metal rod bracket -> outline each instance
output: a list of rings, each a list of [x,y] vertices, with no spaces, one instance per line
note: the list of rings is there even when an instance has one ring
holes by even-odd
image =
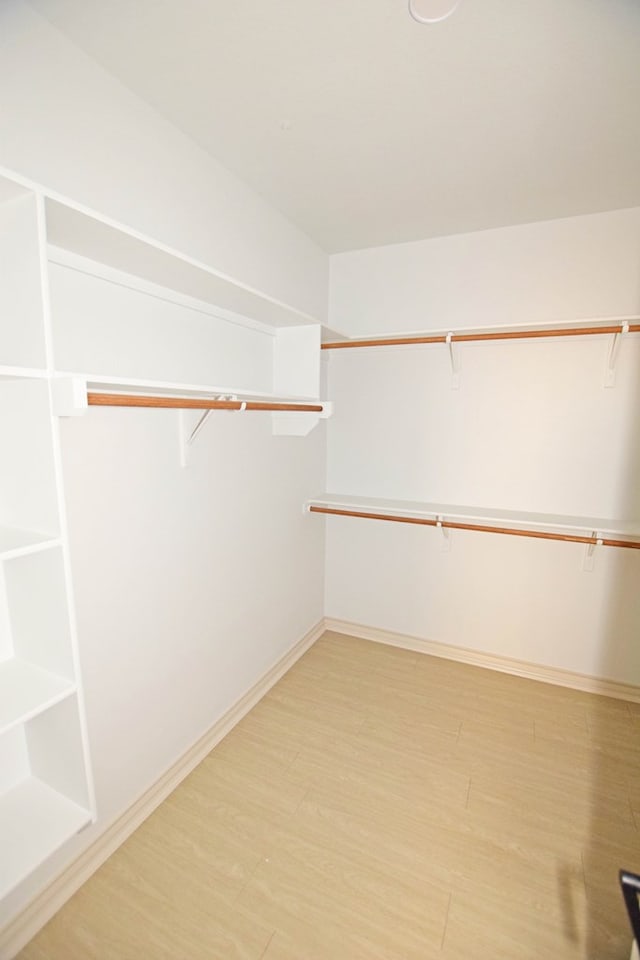
[[[619,352],[620,344],[622,337],[629,333],[629,321],[622,322],[620,331],[613,334],[611,338],[608,352],[604,383],[605,388],[610,388],[615,385],[616,373],[616,364]]]
[[[598,537],[597,531],[592,531],[591,536],[594,542],[590,542],[585,545],[585,549],[583,561],[583,571],[588,572],[592,572],[595,567],[596,546],[603,546],[603,539]]]
[[[451,547],[452,531],[444,525],[444,518],[438,515],[436,518],[436,527],[440,530],[442,535],[441,540],[441,552],[451,552]]]
[[[456,352],[452,338],[454,333],[450,332],[446,335],[445,342],[448,348],[449,356],[450,360],[452,377],[451,384],[451,389],[459,389],[460,380],[459,369],[459,358]]]

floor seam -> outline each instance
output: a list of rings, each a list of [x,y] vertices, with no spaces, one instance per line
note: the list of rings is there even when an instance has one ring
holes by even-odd
[[[450,892],[445,916],[445,920],[443,932],[440,947],[440,951],[442,951],[444,947],[445,940],[448,924],[449,916],[451,905],[453,893]]]

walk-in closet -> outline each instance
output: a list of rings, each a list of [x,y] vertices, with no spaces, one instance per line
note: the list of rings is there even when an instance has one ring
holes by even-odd
[[[640,6],[630,0],[509,3],[505,0],[381,0],[322,4],[56,0],[6,0],[0,7],[0,644],[0,960],[455,960],[627,960],[640,932],[640,381]]]

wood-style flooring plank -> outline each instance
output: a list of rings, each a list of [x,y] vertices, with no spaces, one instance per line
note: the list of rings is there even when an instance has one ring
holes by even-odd
[[[616,876],[619,867],[640,870],[640,707],[345,636],[327,632],[22,951],[22,960],[345,960],[540,960],[627,960],[631,939]]]

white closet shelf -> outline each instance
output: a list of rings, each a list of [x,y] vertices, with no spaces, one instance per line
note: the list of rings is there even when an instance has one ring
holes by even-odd
[[[618,520],[607,518],[539,513],[467,506],[430,502],[385,499],[379,498],[325,493],[307,501],[307,508],[313,507],[377,514],[390,518],[405,517],[434,521],[438,520],[498,527],[506,529],[527,529],[535,532],[574,535],[590,537],[595,530],[598,537],[640,540],[640,520]]]
[[[7,560],[59,546],[60,542],[59,538],[48,534],[24,529],[0,526],[0,560]]]
[[[156,242],[120,224],[105,219],[73,204],[48,197],[45,199],[48,243],[53,246],[201,301],[259,321],[273,327],[294,326],[319,323],[317,319],[173,249],[161,243]]]
[[[27,661],[17,658],[11,658],[0,662],[0,735],[13,726],[30,719],[74,693],[76,688],[74,682]]]
[[[0,895],[0,899],[24,879],[51,854],[92,820],[90,811],[76,804],[37,778],[29,777],[19,783],[0,797]]]
[[[46,379],[48,375],[46,369],[36,368],[30,368],[19,366],[4,365],[0,364],[0,380],[31,379]]]

